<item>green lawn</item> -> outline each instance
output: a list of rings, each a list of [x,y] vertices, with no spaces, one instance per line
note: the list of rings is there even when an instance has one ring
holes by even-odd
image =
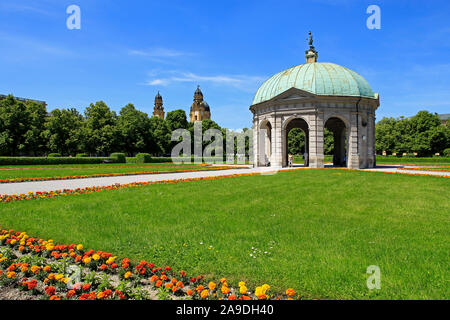
[[[207,169],[203,166],[193,165],[177,165],[170,163],[165,164],[161,163],[155,163],[151,164],[113,164],[67,165],[63,165],[57,166],[53,165],[41,166],[41,165],[21,167],[14,167],[14,169],[9,169],[12,167],[5,167],[8,169],[2,169],[0,166],[0,179],[33,178],[52,177],[77,176],[83,175],[104,174],[135,172],[168,171],[188,170],[199,169]]]
[[[292,287],[306,297],[313,298],[440,299],[450,299],[448,283],[450,239],[450,200],[450,180],[443,178],[338,170],[302,170],[265,175],[150,186],[41,200],[32,200],[0,204],[0,226],[65,243],[82,243],[87,247],[106,251],[136,259],[146,259],[162,266],[168,264],[179,270],[184,269],[191,274],[204,274],[216,279],[225,276],[232,282],[244,280],[253,285],[268,282],[275,291]],[[377,264],[381,269],[381,290],[370,292],[366,286],[366,267]]]

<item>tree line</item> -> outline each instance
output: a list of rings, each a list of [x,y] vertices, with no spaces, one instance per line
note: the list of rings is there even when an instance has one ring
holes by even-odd
[[[376,148],[377,154],[382,154],[385,150],[387,154],[394,153],[400,154],[405,153],[410,154],[417,153],[418,156],[429,156],[437,153],[444,154],[446,149],[450,148],[450,123],[442,124],[437,114],[434,114],[427,111],[419,111],[415,116],[408,118],[401,117],[399,118],[387,118],[385,117],[376,124]]]
[[[133,104],[128,104],[122,108],[118,114],[101,101],[89,105],[82,114],[73,108],[65,109],[55,109],[48,113],[44,105],[34,101],[20,101],[10,95],[0,101],[0,156],[40,156],[52,153],[59,153],[67,156],[82,153],[92,156],[107,156],[113,152],[123,152],[130,156],[143,152],[156,156],[169,155],[176,142],[170,140],[172,131],[179,128],[186,129],[193,133],[193,124],[189,123],[185,111],[181,109],[168,112],[165,119],[154,116],[150,117],[145,113],[137,110]],[[412,118],[384,118],[376,124],[376,154],[389,153],[417,153],[420,157],[444,152],[450,146],[450,124],[442,125],[438,116],[426,111],[421,111]],[[293,154],[304,154],[305,136],[301,129],[292,129],[288,136],[288,151]],[[333,133],[325,129],[324,136],[324,154],[333,154]],[[203,120],[202,125],[203,132],[211,128],[221,130],[225,139],[227,131],[212,120]],[[249,143],[246,139],[246,150]]]
[[[448,122],[444,125],[442,125],[438,115],[425,111],[420,111],[414,116],[410,118],[401,117],[396,119],[384,117],[383,119],[376,123],[376,151],[380,156],[384,151],[387,154],[395,153],[400,154],[406,153],[411,154],[417,153],[417,156],[430,156],[436,153],[445,154],[449,153],[450,143],[450,123]],[[288,149],[291,154],[303,154],[305,151],[305,137],[304,133],[301,129],[295,128],[288,133]],[[328,155],[332,155],[334,151],[334,140],[333,133],[325,127],[324,132],[324,154]]]
[[[181,128],[193,131],[193,125],[187,121],[186,111],[180,109],[168,112],[165,119],[154,116],[150,117],[145,113],[137,110],[133,104],[128,104],[122,108],[118,114],[101,101],[89,105],[82,114],[73,108],[63,109],[55,109],[48,113],[44,104],[32,101],[20,101],[10,95],[4,99],[0,100],[0,155],[7,156],[40,156],[55,152],[67,156],[84,153],[90,156],[107,156],[114,152],[123,152],[130,156],[142,152],[149,153],[155,156],[170,155],[172,147],[178,142],[171,141],[171,134],[173,130]],[[225,131],[218,124],[211,120],[204,120],[202,124],[203,131],[213,128]]]

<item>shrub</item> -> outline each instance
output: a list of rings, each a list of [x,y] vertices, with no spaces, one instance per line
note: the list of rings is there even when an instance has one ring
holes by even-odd
[[[450,148],[446,148],[443,152],[443,155],[447,157],[450,157]]]
[[[102,163],[106,160],[107,162],[108,160],[114,163],[115,159],[107,157],[0,157],[0,165],[45,165],[72,164],[97,164]]]
[[[59,153],[52,153],[48,154],[48,157],[59,157],[63,156]]]
[[[151,158],[150,154],[146,153],[138,153],[136,156],[136,163],[150,163],[152,162],[152,158]]]
[[[126,163],[126,157],[124,153],[113,153],[109,156],[115,161],[113,162],[120,163]]]
[[[87,157],[87,154],[85,153],[80,153],[75,156],[79,158],[83,157]]]

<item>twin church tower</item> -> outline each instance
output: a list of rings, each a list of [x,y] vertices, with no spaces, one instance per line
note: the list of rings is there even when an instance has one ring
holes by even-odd
[[[208,104],[203,98],[203,94],[199,85],[194,94],[194,100],[191,106],[190,111],[190,122],[200,121],[208,119],[212,119],[211,118],[210,108]],[[158,117],[164,120],[165,114],[163,104],[163,99],[159,92],[155,97],[155,103],[153,115]]]

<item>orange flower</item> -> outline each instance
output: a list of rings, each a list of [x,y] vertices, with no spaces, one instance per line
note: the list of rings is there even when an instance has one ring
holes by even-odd
[[[216,284],[213,282],[209,282],[208,286],[210,290],[214,290],[216,288]]]
[[[150,279],[151,282],[154,282],[158,280],[158,276],[157,275],[153,275]]]
[[[194,292],[192,291],[194,290],[188,289],[190,290],[186,290],[188,291],[186,292],[188,296],[192,296]]]
[[[49,287],[45,287],[45,289],[44,289],[47,295],[52,296],[55,294],[56,290],[53,286],[47,286]]]
[[[202,291],[200,295],[202,297],[200,298],[206,299],[208,297],[209,293],[207,289],[206,289]]]
[[[84,291],[88,291],[90,289],[91,285],[89,284],[85,284],[82,286],[82,290]]]
[[[290,288],[288,289],[287,289],[285,293],[287,293],[285,294],[289,296],[292,297],[297,293],[293,290],[295,289]]]
[[[228,298],[228,300],[236,300],[236,296],[233,294],[231,294]]]
[[[196,289],[196,290],[199,294],[203,289],[204,291],[204,286],[203,285],[199,285]]]
[[[230,291],[230,290],[227,286],[223,285],[221,288],[221,292],[224,294],[228,294]]]
[[[169,282],[165,284],[165,288],[169,289],[174,285],[170,282]]]
[[[67,292],[66,297],[69,298],[70,298],[76,295],[76,294],[75,290],[71,290]]]
[[[155,284],[156,287],[161,287],[162,283],[161,279],[160,281],[159,279]]]

